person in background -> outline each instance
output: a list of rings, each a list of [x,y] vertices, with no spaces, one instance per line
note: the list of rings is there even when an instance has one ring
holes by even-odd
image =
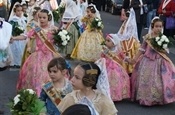
[[[16,2],[22,3],[21,2],[23,1],[21,0],[11,0],[11,4],[9,12],[9,16],[10,15],[13,8]]]
[[[127,16],[126,17],[126,12],[129,10],[130,6],[130,0],[124,0],[123,3],[121,13],[121,18],[120,16],[121,21],[122,21],[126,20]]]
[[[144,23],[144,18],[146,13],[145,10],[146,6],[147,8],[146,0],[132,0],[131,3],[131,8],[132,6],[135,12],[137,25],[138,36],[139,40],[141,40],[141,36],[142,30]]]
[[[148,10],[147,16],[146,27],[148,28],[150,24],[152,19],[157,15],[157,11],[161,0],[147,0]]]
[[[175,11],[175,1],[173,0],[162,0],[162,1],[158,9],[158,13],[162,20],[163,20],[164,24],[164,34],[167,36],[173,37],[174,33],[173,31],[175,31],[175,29],[167,29],[166,26],[167,21],[166,23],[166,18],[171,16],[174,17]]]

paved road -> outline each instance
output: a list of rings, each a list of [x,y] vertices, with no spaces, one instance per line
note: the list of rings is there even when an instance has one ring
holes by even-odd
[[[117,102],[115,104],[119,112],[119,114],[117,115],[175,115],[175,103],[170,104],[161,106],[157,106],[149,107],[141,106],[137,103],[131,102],[127,100],[123,100],[125,101]],[[9,98],[13,98],[15,95],[16,91],[15,89],[19,71],[17,70],[6,70],[0,72],[0,110],[4,109],[5,113],[4,115],[10,115],[7,105]],[[102,12],[101,15],[105,25],[104,34],[104,35],[107,33],[115,33],[118,31],[121,24],[121,23],[119,20],[119,16],[114,16],[108,13]],[[171,52],[169,55],[169,56],[175,64],[175,53]],[[76,61],[71,61],[72,65],[75,66],[78,62]],[[144,35],[147,31],[145,29],[142,34]],[[175,52],[175,48],[170,50],[174,50]]]

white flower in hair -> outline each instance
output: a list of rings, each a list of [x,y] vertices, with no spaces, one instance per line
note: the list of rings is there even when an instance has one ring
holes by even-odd
[[[66,40],[61,43],[63,44],[61,45],[66,46],[68,42]]]

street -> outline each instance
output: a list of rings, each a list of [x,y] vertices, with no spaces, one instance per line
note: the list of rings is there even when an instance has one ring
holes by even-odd
[[[118,111],[118,115],[175,115],[175,103],[159,106],[154,106],[150,107],[144,106],[140,106],[138,103],[129,101],[130,100],[124,100],[120,102],[115,102],[115,104],[119,112]],[[4,110],[5,112],[5,114],[3,115],[10,115],[10,113],[7,104],[9,100],[9,99],[14,97],[16,93],[16,84],[18,77],[19,70],[9,69],[8,69],[4,71],[0,71],[0,110]],[[104,23],[104,35],[105,35],[109,33],[116,33],[119,29],[121,25],[120,17],[115,15],[110,14],[105,12],[101,12],[101,16]],[[174,64],[175,62],[175,49],[171,49],[169,56],[173,62]],[[73,67],[78,63],[78,61],[70,60],[71,63]],[[143,35],[145,35],[147,32],[148,31],[143,29],[142,34]]]

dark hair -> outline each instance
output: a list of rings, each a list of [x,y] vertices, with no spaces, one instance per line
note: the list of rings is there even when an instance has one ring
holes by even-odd
[[[77,104],[73,105],[67,108],[61,115],[91,115],[91,112],[88,106],[83,104]]]
[[[92,12],[90,13],[94,13],[95,15],[96,11],[94,7],[95,6],[90,6],[92,5],[88,6],[87,9],[88,9]]]
[[[28,7],[29,6],[25,3],[24,2],[21,6],[23,7],[24,6]]]
[[[42,13],[46,13],[48,17],[48,21],[51,21],[52,19],[52,15],[48,13],[50,12],[46,9],[42,9],[40,12]]]
[[[66,59],[65,61],[65,59],[61,57],[56,57],[58,58],[53,58],[49,63],[47,67],[47,69],[50,73],[50,68],[51,68],[55,66],[57,67],[57,69],[61,70],[61,71],[65,69],[67,69]]]
[[[82,67],[84,69],[85,73],[84,77],[82,79],[83,85],[87,87],[92,87],[92,89],[97,89],[96,86],[98,79],[99,76],[101,72],[99,68],[96,64],[92,63],[87,63],[83,64],[79,64],[81,68]]]
[[[151,28],[154,28],[154,24],[157,22],[162,22],[162,26],[163,25],[163,21],[159,18],[156,18],[152,20],[151,24]]]
[[[14,12],[16,12],[16,9],[20,7],[22,8],[23,7],[19,4],[16,4],[14,8]]]
[[[40,9],[41,11],[41,8],[39,7],[34,7],[34,10],[32,16],[35,16]]]

